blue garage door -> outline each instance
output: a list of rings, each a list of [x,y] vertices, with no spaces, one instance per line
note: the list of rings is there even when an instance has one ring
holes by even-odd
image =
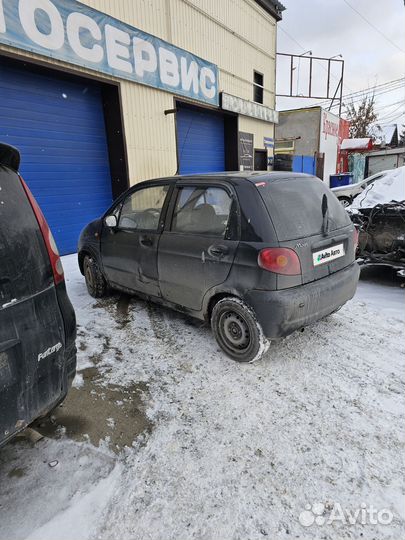
[[[177,127],[177,145],[179,164],[179,173],[183,174],[213,172],[225,171],[224,130],[224,124],[223,117],[217,113],[213,112],[182,107],[179,107],[176,115]]]
[[[112,193],[105,125],[100,88],[95,84],[61,79],[56,74],[48,76],[12,66],[0,61],[0,141],[16,146],[21,152],[21,173],[39,203],[53,233],[61,254],[76,252],[80,231],[90,221],[101,215],[112,202]]]

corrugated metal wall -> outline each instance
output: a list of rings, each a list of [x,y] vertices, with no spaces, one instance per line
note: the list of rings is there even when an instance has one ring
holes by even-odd
[[[274,125],[267,122],[260,122],[255,120],[255,119],[244,116],[239,116],[239,130],[243,132],[254,133],[254,148],[259,149],[264,147],[264,137],[269,138],[274,138]],[[273,154],[272,150],[268,150],[269,155]]]
[[[175,119],[174,114],[165,115],[163,111],[174,108],[173,98],[171,94],[140,85],[125,82],[121,86],[125,128],[129,166],[129,171],[131,184],[145,179],[175,174],[177,167],[176,152]]]
[[[220,89],[243,98],[252,100],[253,96],[252,82],[254,69],[263,73],[265,86],[264,99],[264,105],[274,106],[275,45],[275,23],[267,16],[263,10],[258,11],[255,3],[244,0],[185,0],[171,0],[176,6],[176,18],[172,13],[173,43],[205,58],[217,64],[220,69]]]
[[[251,0],[81,0],[87,5],[159,37],[217,64],[220,70],[220,90],[249,100],[253,100],[253,69],[264,74],[264,104],[274,108],[276,29],[276,21]],[[127,144],[130,180],[131,184],[147,178],[174,174],[177,167],[175,121],[174,115],[164,115],[164,110],[173,108],[173,95],[120,79],[124,119],[124,125]],[[273,136],[271,124],[245,117],[240,117],[240,130],[254,133],[256,148],[263,148],[263,136]],[[43,62],[64,66],[63,62],[55,61],[19,50],[18,55],[39,59]],[[79,72],[92,74],[90,70],[69,66]],[[11,48],[0,44],[0,50],[16,52]]]

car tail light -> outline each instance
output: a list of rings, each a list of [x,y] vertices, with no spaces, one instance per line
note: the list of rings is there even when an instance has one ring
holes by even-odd
[[[278,274],[287,275],[301,275],[301,266],[299,258],[297,254],[294,250],[287,248],[265,248],[260,251],[258,257],[258,263],[261,268]]]
[[[51,231],[39,206],[24,180],[20,177],[22,184],[38,222],[46,246],[52,269],[55,286],[64,280],[64,273],[62,264],[56,244]]]
[[[358,247],[359,241],[359,233],[356,227],[354,227],[353,234],[353,238],[354,248],[355,254],[356,252]]]

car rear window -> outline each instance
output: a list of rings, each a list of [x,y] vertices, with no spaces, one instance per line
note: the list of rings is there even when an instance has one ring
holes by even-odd
[[[322,198],[325,193],[328,201],[328,230],[333,231],[351,224],[350,218],[336,197],[325,185],[321,180],[315,177],[290,177],[285,179],[269,180],[264,183],[260,183],[257,188],[262,197],[272,219],[279,241],[285,241],[292,240],[321,234],[323,221],[322,212]]]
[[[41,291],[52,283],[52,273],[46,249],[38,223],[17,174],[7,168],[0,165],[0,309],[7,307],[8,303],[17,301]]]

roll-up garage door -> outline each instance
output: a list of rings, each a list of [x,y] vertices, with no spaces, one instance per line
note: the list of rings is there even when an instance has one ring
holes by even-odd
[[[25,67],[20,67],[0,59],[0,141],[16,146],[21,152],[21,173],[39,203],[53,233],[61,254],[76,252],[80,231],[90,221],[100,216],[111,204],[112,192],[105,124],[100,87],[83,79],[66,79],[52,73],[36,73]]]
[[[183,174],[213,172],[225,171],[224,127],[224,123],[223,116],[215,112],[201,109],[178,106],[176,115],[177,127],[177,149],[179,165],[179,173]]]

